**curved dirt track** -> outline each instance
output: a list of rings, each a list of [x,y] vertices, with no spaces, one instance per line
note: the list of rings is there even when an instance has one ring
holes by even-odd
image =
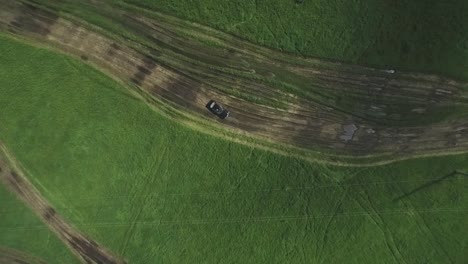
[[[46,264],[46,262],[38,258],[25,253],[12,249],[8,248],[0,247],[0,264]]]
[[[220,123],[218,127],[235,134],[251,136],[264,141],[322,155],[321,159],[330,161],[341,157],[383,157],[378,162],[422,155],[432,155],[468,152],[468,84],[438,76],[407,73],[394,73],[370,68],[295,57],[267,50],[202,28],[193,34],[205,39],[210,38],[223,43],[223,47],[205,47],[185,33],[190,27],[174,19],[153,19],[128,11],[110,10],[119,14],[126,26],[126,30],[149,41],[151,46],[139,44],[127,39],[112,39],[97,31],[31,5],[6,1],[0,13],[0,30],[44,44],[75,55],[127,83],[137,86],[150,96],[196,117],[192,122],[199,120],[209,120]],[[226,120],[218,120],[205,109],[205,102],[214,98],[232,111],[232,117]]]
[[[0,183],[5,184],[6,187],[26,204],[70,249],[76,255],[85,263],[96,264],[114,264],[125,263],[124,261],[115,256],[109,251],[91,239],[88,238],[72,226],[59,214],[55,210],[49,203],[27,179],[12,156],[8,152],[4,146],[0,142]],[[46,263],[41,261],[28,261],[18,262],[22,260],[19,255],[11,252],[7,254],[0,249],[0,264],[3,258],[7,260],[14,260],[18,263]],[[16,263],[14,262],[5,262],[8,263]]]

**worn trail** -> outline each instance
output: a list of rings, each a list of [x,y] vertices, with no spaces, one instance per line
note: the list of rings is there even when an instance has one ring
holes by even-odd
[[[15,250],[10,248],[0,247],[0,264],[46,264],[46,262],[34,256],[32,256],[26,253]]]
[[[59,214],[55,210],[49,203],[28,180],[20,169],[19,165],[3,145],[0,144],[0,183],[4,184],[30,208],[71,250],[74,253],[85,263],[119,264],[120,263],[126,263],[118,257],[114,255],[108,250],[83,234],[71,225]],[[12,259],[12,254],[7,255],[0,249],[0,264],[3,257],[7,259]],[[25,263],[45,263],[40,261],[35,262],[22,262]]]
[[[376,69],[317,60],[294,57],[265,49],[199,26],[192,26],[175,19],[160,15],[159,19],[128,10],[124,11],[106,5],[106,12],[120,18],[116,23],[121,23],[125,31],[121,36],[108,36],[100,30],[92,30],[77,20],[72,21],[33,5],[7,1],[0,13],[0,30],[48,45],[67,53],[73,54],[132,86],[136,86],[148,96],[157,100],[154,104],[161,108],[160,101],[173,108],[164,108],[172,116],[205,130],[224,131],[232,138],[253,137],[259,145],[325,161],[357,163],[380,163],[398,159],[424,155],[438,155],[468,151],[468,84],[438,76],[412,73],[393,73]],[[232,111],[232,117],[226,120],[218,120],[207,112],[204,106],[211,99],[215,99]],[[220,43],[219,47],[202,45],[200,39],[208,39]],[[124,37],[130,33],[141,38],[142,44]]]

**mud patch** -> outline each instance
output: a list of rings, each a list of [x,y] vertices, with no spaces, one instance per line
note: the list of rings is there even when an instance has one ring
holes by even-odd
[[[141,86],[145,80],[147,76],[151,74],[152,72],[157,66],[156,62],[155,62],[151,57],[147,56],[143,58],[142,63],[141,65],[137,66],[137,68],[135,72],[131,78],[129,80],[139,86]]]
[[[113,43],[109,46],[108,52],[107,50],[107,55],[111,57],[113,57],[117,55],[117,54],[120,50],[120,46],[118,45],[119,44]]]
[[[170,103],[174,105],[175,108],[182,109],[188,109],[197,111],[204,106],[201,101],[200,103],[198,100],[200,92],[200,83],[194,80],[188,78],[182,77],[178,77],[180,78],[173,79],[166,85],[162,86],[155,83],[150,91],[150,93],[157,98],[161,98]]]
[[[59,18],[56,14],[50,12],[39,8],[33,5],[26,3],[22,3],[19,8],[19,11],[14,19],[9,24],[9,29],[13,31],[24,31],[44,37],[51,33],[50,29]]]
[[[98,251],[96,249],[97,245],[95,242],[83,239],[79,237],[72,237],[68,239],[68,241],[76,251],[80,252],[80,256],[84,256],[86,263],[97,263],[95,264],[102,263],[116,263],[115,260],[104,254],[102,254]]]
[[[43,215],[46,220],[50,220],[56,213],[55,209],[54,209],[50,207],[48,207],[43,214]]]
[[[344,125],[343,128],[344,133],[339,136],[339,138],[345,142],[351,141],[353,138],[355,131],[358,129],[356,125],[354,124],[346,124],[348,125]]]

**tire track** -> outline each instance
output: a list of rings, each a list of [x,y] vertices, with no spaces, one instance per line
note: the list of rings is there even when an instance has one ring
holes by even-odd
[[[39,258],[14,249],[2,247],[0,247],[0,264],[45,264],[47,263],[43,260]]]
[[[137,86],[144,94],[182,111],[176,113],[170,109],[165,110],[172,116],[190,112],[179,120],[206,132],[214,127],[235,137],[254,137],[260,147],[265,146],[283,154],[317,158],[334,163],[342,159],[348,162],[362,163],[383,162],[420,156],[468,152],[468,113],[462,110],[468,108],[467,84],[438,76],[406,73],[389,74],[372,68],[308,59],[294,58],[296,62],[287,63],[288,56],[245,43],[231,37],[228,41],[223,40],[223,35],[217,32],[199,29],[198,35],[218,39],[226,48],[208,48],[181,34],[181,23],[175,19],[158,21],[128,11],[108,9],[125,18],[120,23],[132,20],[125,30],[146,38],[152,45],[135,43],[122,37],[111,39],[102,32],[79,24],[79,20],[64,19],[51,12],[32,5],[6,1],[4,8],[0,13],[0,29],[20,37],[33,40],[81,58],[123,82]],[[205,103],[211,99],[216,99],[233,111],[230,120],[217,120],[205,110]],[[443,122],[433,121],[426,125],[410,125],[422,118],[430,118],[448,107],[461,116],[451,121]],[[291,81],[275,77],[269,83],[262,78],[275,69],[287,70]],[[290,95],[278,88],[277,84],[286,85],[303,95]],[[295,77],[305,79],[311,86],[302,86],[294,82]],[[243,62],[248,63],[251,74],[240,73]],[[269,106],[267,102],[280,102],[286,109]],[[260,98],[259,102],[250,101],[249,96]],[[235,65],[236,71],[222,65]],[[342,99],[352,97],[352,101]]]
[[[415,223],[416,223],[418,227],[425,236],[429,238],[430,243],[435,252],[439,252],[440,249],[446,258],[451,262],[449,263],[454,263],[450,256],[446,250],[435,237],[433,233],[429,227],[427,225],[424,220],[424,217],[417,212],[417,210],[415,210],[415,214],[414,214],[413,218],[415,218]],[[413,204],[409,201],[405,199],[406,200],[398,199],[408,208],[414,208]]]
[[[143,196],[142,203],[138,203],[140,207],[130,223],[130,225],[125,233],[124,241],[120,250],[119,249],[120,255],[125,255],[129,242],[134,235],[134,231],[138,224],[141,214],[144,210],[148,203],[149,199],[152,195],[151,186],[153,186],[153,182],[154,182],[156,177],[148,175],[149,179],[144,186],[144,190],[139,192]],[[152,165],[149,171],[159,171],[154,168],[160,168],[165,156],[166,156],[167,148],[164,148],[161,153],[161,157],[159,159],[156,163]],[[163,199],[162,203],[164,204],[165,202]]]
[[[342,194],[340,198],[336,202],[333,215],[331,216],[325,226],[325,228],[323,232],[322,238],[320,251],[317,252],[319,260],[318,263],[325,263],[324,255],[323,254],[327,240],[327,237],[330,226],[333,221],[338,213],[342,205],[344,199],[347,195],[349,189],[342,189]]]
[[[396,263],[407,263],[405,259],[402,255],[400,251],[393,238],[393,235],[389,231],[380,215],[376,213],[376,211],[372,205],[372,203],[369,198],[358,192],[359,197],[352,197],[359,205],[364,211],[370,212],[369,217],[376,226],[381,232],[384,237],[385,243],[388,249]],[[364,200],[368,206],[363,203],[360,199]],[[367,195],[366,191],[363,192]]]
[[[24,175],[19,165],[11,155],[3,144],[0,143],[0,182],[24,202],[69,248],[72,252],[80,258],[83,262],[87,263],[118,264],[126,262],[115,256],[106,249],[91,239],[87,237],[72,226],[60,215],[56,211],[28,180]]]

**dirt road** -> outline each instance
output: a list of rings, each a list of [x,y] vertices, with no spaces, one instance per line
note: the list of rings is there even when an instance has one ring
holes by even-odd
[[[12,249],[8,248],[0,247],[0,264],[46,264],[46,262],[38,258],[25,253]]]
[[[76,19],[70,20],[28,4],[6,1],[0,13],[0,30],[74,55],[128,84],[139,87],[144,93],[158,101],[151,102],[161,109],[160,101],[174,108],[165,108],[168,114],[207,131],[215,124],[216,129],[227,132],[231,138],[242,137],[252,137],[262,145],[307,156],[311,153],[318,159],[329,161],[344,159],[374,162],[387,162],[392,160],[424,155],[436,155],[468,151],[468,84],[439,76],[409,73],[396,73],[353,65],[294,57],[265,49],[199,26],[188,25],[174,18],[151,18],[129,11],[106,9],[108,13],[118,14],[125,26],[125,31],[122,35],[111,38],[102,30],[83,25]],[[226,120],[218,120],[205,109],[205,103],[214,98],[232,111],[232,117]],[[195,39],[207,39],[221,43],[220,47],[204,45]],[[140,37],[146,43],[139,43],[124,36],[129,33]]]
[[[121,263],[125,263],[124,261],[113,255],[106,249],[99,245],[93,240],[88,238],[72,226],[66,222],[64,218],[58,214],[55,210],[48,202],[35,188],[24,175],[15,159],[10,155],[4,146],[0,143],[0,182],[6,186],[30,208],[71,250],[74,253],[85,263],[100,263],[104,264]],[[14,260],[19,263],[45,263],[40,261],[32,262],[19,262],[16,260],[21,260],[17,254],[13,254],[10,250],[8,254],[0,249],[0,264],[3,258],[7,260]],[[16,262],[7,262],[11,264]]]

